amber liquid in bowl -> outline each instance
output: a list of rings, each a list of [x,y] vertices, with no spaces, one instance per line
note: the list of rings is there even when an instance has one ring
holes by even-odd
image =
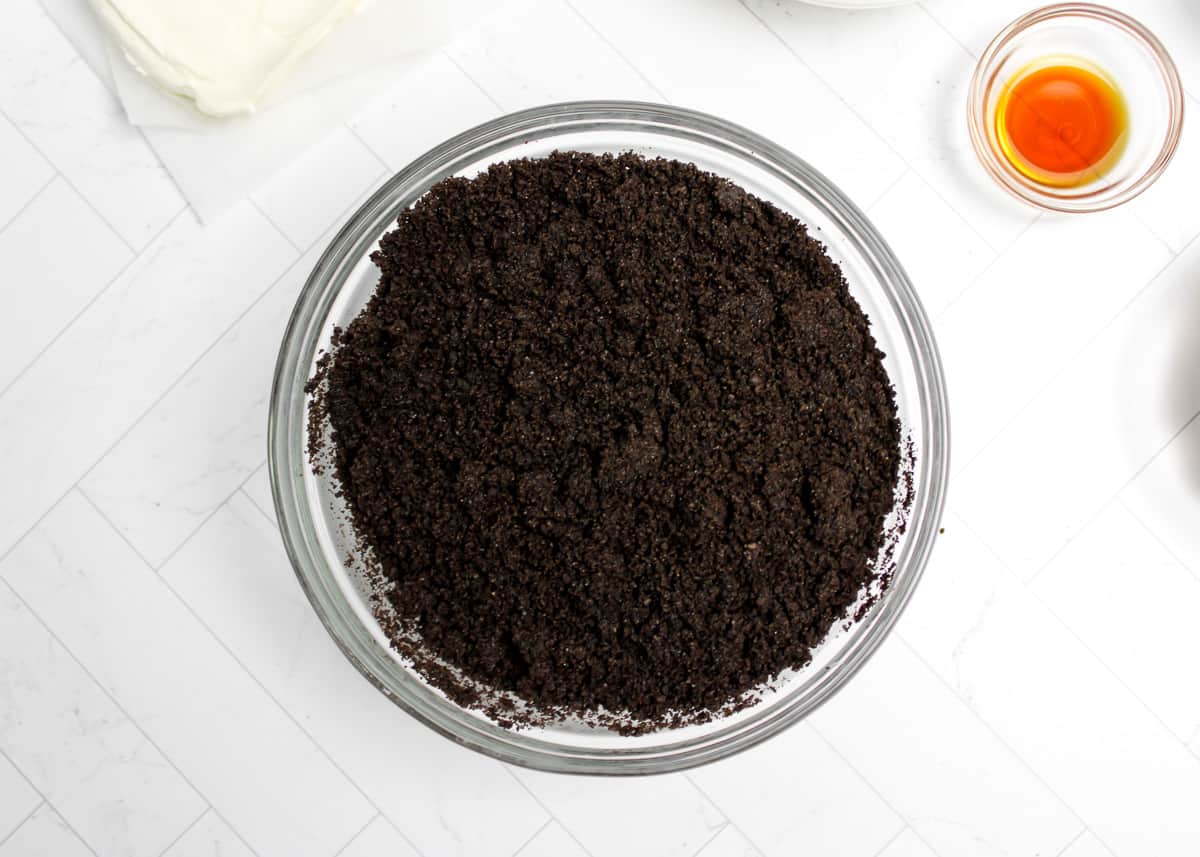
[[[1001,156],[1030,180],[1051,187],[1078,187],[1100,179],[1121,157],[1128,134],[1128,110],[1120,90],[1101,70],[1084,61],[1071,58],[1052,58],[1032,63],[1009,80],[996,103],[997,139]]]

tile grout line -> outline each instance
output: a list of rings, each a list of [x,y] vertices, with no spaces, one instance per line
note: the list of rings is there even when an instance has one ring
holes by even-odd
[[[910,824],[906,824],[881,847],[872,857],[882,857],[889,848],[907,831],[911,831],[916,835]],[[921,840],[923,844],[925,840]]]
[[[200,523],[190,532],[157,564],[152,562],[137,548],[123,531],[114,523],[103,509],[88,493],[83,485],[76,483],[73,487],[94,510],[103,518],[106,523],[148,568],[160,576],[161,569],[169,563],[179,551],[187,545],[207,524],[241,489],[256,470],[251,470],[237,486],[208,512]]]
[[[1185,749],[1195,758],[1200,762],[1200,749],[1193,749],[1189,744],[1185,744]],[[1197,737],[1200,737],[1200,726],[1197,727],[1196,733]]]
[[[72,485],[61,495],[53,500],[31,525],[6,549],[0,553],[0,567],[7,559],[41,524],[52,511],[57,508],[76,486]],[[0,583],[5,579],[0,573]]]
[[[278,522],[276,518],[261,507],[245,489],[244,482],[243,486],[239,486],[238,490],[246,501],[278,530]],[[253,476],[262,465],[252,471],[251,476]],[[232,496],[226,500],[227,504],[232,498]]]
[[[1093,831],[1089,829],[1086,833],[1091,833],[1097,843],[1109,857],[1115,857],[1115,852],[1105,843],[1099,839]],[[1063,855],[1058,855],[1058,857],[1063,857]]]
[[[115,87],[115,81],[106,79],[97,71],[83,55],[72,38],[67,33],[57,18],[53,16],[47,11],[46,4],[39,1],[39,10],[43,19],[58,33],[60,37],[69,47],[78,62],[82,63],[106,92],[116,100],[118,96]],[[108,65],[108,54],[106,49],[103,64]],[[121,111],[124,116],[123,105]]]
[[[377,189],[380,178],[387,175],[391,170],[387,164],[357,133],[347,121],[333,129],[326,141],[338,127],[343,128],[356,138],[379,164],[380,170],[369,179],[348,205],[342,207],[331,220],[329,225],[303,246],[292,240],[251,194],[244,198],[254,208],[297,253],[296,258],[284,273],[289,273],[304,256],[315,248],[320,241],[332,232],[334,237],[351,217]],[[277,284],[272,283],[268,291]]]
[[[50,804],[48,797],[13,760],[6,750],[0,747],[0,758],[4,759],[17,773],[20,778],[46,803]],[[12,591],[12,586],[0,575],[0,588],[6,588]]]
[[[22,367],[18,372],[0,391],[0,399],[20,381],[23,376],[59,341],[91,307],[113,288],[139,261],[146,257],[151,245],[165,234],[185,212],[181,211],[164,225],[153,237],[146,249],[139,253],[133,254],[108,282],[101,286],[70,319],[65,322],[47,343],[40,348]]]
[[[759,846],[739,824],[696,782],[689,771],[685,771],[682,775],[692,786],[696,791],[725,817],[727,822],[726,826],[730,827],[740,834],[760,855],[764,855],[768,852]]]
[[[1166,723],[1158,713],[1107,663],[1041,595],[1033,585],[1032,579],[1024,584],[1031,595],[1068,633],[1122,687],[1137,701],[1166,732],[1169,736],[1180,742],[1189,753],[1191,752],[1184,739],[1180,738]],[[1105,503],[1099,512],[1089,520],[1089,525],[1115,504],[1124,507],[1118,493]],[[1135,521],[1149,532],[1142,521],[1134,516]],[[1075,539],[1071,539],[1055,556],[1072,543]],[[964,524],[969,530],[974,531],[964,519]],[[997,560],[1004,564],[1002,559],[996,555]],[[1151,537],[1157,539],[1151,531]],[[1053,561],[1053,557],[1047,564]]]
[[[1063,378],[1085,353],[1119,322],[1134,306],[1175,264],[1183,254],[1200,241],[1200,232],[1185,245],[1180,252],[1166,261],[1112,316],[1107,319],[1075,350],[1061,359],[1056,367],[1032,393],[1011,412],[1011,416],[1000,426],[974,454],[963,463],[952,468],[952,476],[961,475],[1002,437],[1011,426],[1032,407],[1038,396],[1050,388],[1053,383]],[[1117,490],[1122,490],[1162,451],[1163,446],[1152,454],[1151,459]],[[1168,443],[1184,430],[1194,417],[1172,435]],[[1047,562],[1057,555],[1057,550]],[[946,314],[944,310],[937,318]],[[1040,566],[1034,577],[1040,572]]]
[[[30,209],[33,205],[49,188],[60,176],[57,168],[52,168],[52,174],[48,180],[30,196],[28,200],[19,207],[17,211],[13,213],[7,221],[0,225],[0,237],[20,219],[23,214]]]
[[[151,153],[184,204],[184,211],[192,208],[178,182],[166,167],[158,153],[151,143],[144,128],[133,124],[129,119],[122,102],[114,80],[106,81],[83,57],[72,38],[65,31],[57,18],[50,15],[43,10],[43,15],[67,43],[78,58],[89,70],[102,87],[117,104],[128,126],[134,130],[143,143]],[[105,51],[104,65],[108,65],[109,53]],[[53,164],[45,153],[42,153],[49,163]],[[147,245],[154,241],[153,237]]]
[[[154,750],[158,752],[165,762],[183,781],[236,836],[254,857],[258,857],[257,853],[209,801],[207,797],[183,772],[178,766],[145,731],[108,689],[92,672],[11,583],[0,575],[0,584],[12,594],[54,641],[94,684],[100,692],[120,713]]]
[[[1114,496],[1118,496],[1131,486],[1163,453],[1173,443],[1196,422],[1197,418],[1200,418],[1200,411],[1197,411],[1156,450],[1152,453],[1146,462],[1127,480],[1118,488]]]
[[[381,171],[374,181],[378,183],[380,175],[385,177],[396,173],[392,168],[373,147],[367,142],[353,125],[354,120],[365,111],[365,107],[360,113],[343,123],[345,128],[368,152],[373,157],[380,167]]]
[[[377,810],[375,814],[371,817],[356,831],[351,835],[345,844],[340,847],[333,853],[332,857],[341,857],[352,844],[377,820],[382,818],[382,813]]]
[[[862,206],[862,211],[869,216],[872,209],[879,205],[893,190],[897,188],[903,180],[911,175],[927,184],[916,172],[913,168],[906,165],[906,169],[892,181],[869,203]]]
[[[1003,249],[995,253],[992,259],[958,292],[949,301],[931,320],[935,322],[944,317],[946,313],[975,288],[985,275],[1001,261],[1016,244],[1022,238],[1037,224],[1042,221],[1042,214],[1039,213],[1009,241]]]
[[[55,815],[85,848],[89,852],[95,857],[99,857],[98,853],[93,847],[79,832],[71,822],[55,807],[47,800],[47,805]]]
[[[96,512],[111,530],[115,533],[173,597],[192,617],[215,643],[224,651],[292,724],[307,738],[314,748],[377,815],[387,816],[375,802],[332,756],[323,745],[303,726],[299,720],[266,686],[259,678],[181,595],[161,571],[178,552],[191,541],[216,514],[227,505],[228,501],[239,492],[254,470],[247,476],[206,518],[158,567],[148,561],[144,556],[112,522],[99,506],[77,485],[76,490]]]
[[[240,322],[276,288],[280,285],[299,262],[302,256],[292,259],[284,271],[259,294],[225,327],[210,342],[180,373],[163,391],[160,395],[131,422],[112,445],[102,452],[84,472],[80,475],[75,484],[81,484],[102,460],[156,407],[201,363]]]
[[[1023,588],[1036,603],[1041,606],[1066,633],[1080,645],[1083,649],[1100,667],[1103,672],[1108,674],[1134,701],[1140,705],[1165,732],[1167,736],[1177,742],[1182,743],[1156,712],[1118,675],[1107,662],[1103,660],[1049,604],[1042,598],[1032,585],[1033,579],[1024,582],[971,525],[960,512],[958,516],[962,524],[985,548],[1007,573],[1011,575],[1019,586]],[[1084,526],[1085,528],[1114,503],[1120,499],[1114,494]],[[1074,539],[1070,539],[1055,555],[1056,557]],[[1189,752],[1188,754],[1200,765],[1200,759]],[[1095,837],[1108,847],[1093,830]],[[1184,744],[1184,751],[1188,749]],[[1047,563],[1053,561],[1053,557]]]
[[[1091,830],[1086,825],[1082,830],[1056,853],[1055,857],[1061,857],[1084,836]]]
[[[205,805],[198,816],[190,823],[170,842],[159,852],[159,857],[165,857],[188,833],[192,831],[209,812],[212,809],[205,798],[197,792],[197,795],[201,797]]]
[[[74,826],[53,804],[44,792],[35,784],[29,778],[12,759],[7,752],[0,748],[0,755],[25,781],[34,792],[41,798],[41,802],[26,816],[10,834],[0,841],[0,845],[7,841],[35,814],[43,807],[47,808],[57,816],[81,844],[95,857],[100,857],[91,844],[78,831]],[[6,580],[0,577],[0,585],[9,590],[34,617],[36,621],[44,626],[40,619]]]
[[[820,730],[810,722],[809,726],[812,732],[836,755],[841,759],[868,788],[902,823],[901,830],[897,832],[896,837],[906,829],[912,830],[914,836],[934,854],[939,854],[919,831],[913,827],[909,818],[895,807],[882,793]]]
[[[512,857],[520,857],[521,852],[525,850],[534,840],[552,824],[557,823],[557,820],[551,815],[536,829],[532,835],[519,845],[512,855]]]
[[[666,104],[671,105],[671,101],[661,89],[634,63],[586,16],[581,12],[571,0],[561,0],[565,5],[620,59]]]
[[[846,100],[845,96],[805,60],[801,54],[762,17],[747,5],[747,0],[737,0],[738,4],[772,36],[776,41],[823,85],[867,129],[906,167],[913,170],[928,185],[930,190],[987,246],[997,253],[1003,252],[990,240],[978,231],[974,223],[966,217],[934,186],[913,165],[905,155],[895,148],[892,142],[884,137],[875,124],[871,122]]]
[[[1158,233],[1158,230],[1153,227],[1143,216],[1139,208],[1135,205],[1131,205],[1129,209],[1130,215],[1152,236],[1163,246],[1172,257],[1172,261],[1180,255],[1190,242],[1185,243],[1178,251],[1173,248],[1167,240]]]
[[[422,852],[416,846],[412,839],[406,834],[385,814],[380,811],[379,818],[391,828],[394,833],[419,857],[423,857]]]
[[[1177,554],[1146,521],[1138,512],[1131,507],[1122,495],[1124,488],[1115,496],[1114,501],[1120,504],[1137,522],[1164,550],[1169,556],[1195,579],[1200,583],[1200,577],[1194,569]]]
[[[44,805],[49,807],[53,811],[57,812],[46,795],[13,760],[7,751],[0,747],[0,757],[6,761],[18,775],[40,799],[40,803],[33,808],[18,824],[16,828],[1,840],[1,845]],[[0,587],[13,591],[11,587],[4,578],[0,575]]]
[[[1200,411],[1197,411],[1177,430],[1152,453],[1146,461],[1128,479],[1121,483],[1095,512],[1080,522],[1077,533],[1068,537],[1036,568],[1027,580],[1015,572],[1009,569],[1015,577],[1029,588],[1045,569],[1053,563],[1088,526],[1098,518],[1101,513],[1142,475],[1200,416]],[[988,540],[978,533],[973,528],[969,527],[978,540],[994,555],[999,559],[998,553]],[[965,517],[960,512],[960,516],[966,522]],[[1000,560],[1007,568],[1008,564]]]
[[[936,670],[929,663],[921,653],[906,639],[901,634],[896,634],[897,639],[922,665],[931,675],[951,693],[984,728],[987,732],[993,736],[1007,752],[1023,766],[1074,818],[1085,829],[1089,829],[1087,822],[1046,780],[1023,755],[1018,752],[975,707],[962,696],[959,691]]]
[[[379,821],[385,824],[419,857],[423,857],[422,853],[411,839],[402,831],[395,824],[383,811],[377,808],[374,816],[336,853],[332,857],[342,857],[345,851],[350,848],[365,831],[375,823]]]
[[[928,18],[968,55],[973,60],[977,63],[979,58],[977,54],[966,45],[953,33],[926,7],[924,0],[918,0],[916,6],[922,10]]]
[[[244,198],[248,205],[258,212],[264,219],[286,243],[296,251],[297,256],[297,260],[305,253],[307,248],[303,249],[289,236],[259,204],[252,193]]]
[[[53,808],[44,797],[41,797],[40,792],[37,792],[40,799],[30,811],[23,817],[19,819],[15,827],[8,833],[0,838],[0,849],[15,836],[26,823],[44,807]]]
[[[21,823],[23,825],[38,811],[42,808],[48,808],[85,849],[94,857],[99,857],[98,853],[95,849],[78,831],[75,827],[48,799],[44,799],[43,803]]]
[[[179,385],[196,366],[200,364],[241,321],[271,292],[280,285],[302,257],[297,258],[261,293],[257,296],[222,330],[212,340],[176,377],[167,387],[123,429],[114,441],[99,454],[64,492],[53,500],[35,521],[6,548],[0,551],[1,564],[23,540],[38,527],[49,513],[93,472],[98,465]],[[1,399],[11,384],[0,392]]]
[[[702,853],[708,848],[717,837],[729,827],[731,823],[723,811],[714,803],[710,799],[709,803],[720,812],[725,820],[714,828],[696,850],[692,852],[691,857],[701,857]]]
[[[419,857],[423,857],[423,853],[402,830],[398,828],[378,805],[307,730],[225,643],[174,588],[160,572],[222,509],[227,508],[230,501],[240,494],[277,529],[279,524],[263,512],[244,489],[249,480],[259,470],[260,465],[251,470],[233,491],[212,509],[206,516],[157,567],[148,561],[141,553],[113,524],[98,505],[87,496],[82,487],[78,487],[79,492],[134,553],[154,574],[218,645],[230,655],[234,661],[315,747],[318,751],[346,780],[371,808],[375,810],[375,816],[364,825],[360,833],[376,818],[381,817],[390,824]],[[345,850],[357,836],[357,832],[341,850]]]
[[[240,492],[249,497],[242,489],[259,468],[255,466],[242,479],[222,500],[215,504],[193,528],[156,564],[149,560],[116,525],[102,509],[99,504],[88,495],[83,485],[77,482],[74,487],[101,515],[109,525],[149,568],[159,575],[162,569],[172,561],[207,525]]]
[[[32,607],[18,592],[17,596],[52,636],[71,656],[84,671],[110,699],[127,719],[141,732],[146,739],[163,757],[168,763],[209,806],[215,814],[242,842],[257,857],[257,853],[237,830],[213,807],[207,797],[186,777],[178,766],[142,729],[140,725],[125,709],[107,689],[74,654]],[[71,489],[77,492],[92,509],[99,515],[101,519],[150,571],[162,582],[166,583],[158,572],[113,524],[103,512],[77,484]],[[167,588],[178,600],[183,601],[168,585]],[[10,590],[17,591],[8,583]],[[191,612],[185,601],[184,606]],[[211,631],[204,626],[211,636]]]
[[[513,770],[511,765],[497,760],[496,764],[500,765],[509,775],[547,815],[550,819],[558,823],[567,835],[580,849],[588,857],[592,857],[591,853],[570,828],[559,819],[556,815],[530,788],[524,781],[519,778]]]
[[[170,393],[177,386],[189,375],[254,308],[280,286],[305,256],[329,230],[327,229],[302,250],[286,269],[223,331],[212,342],[170,385],[162,394],[125,429],[117,440],[96,458],[71,486],[79,489],[93,505],[99,506],[85,492],[83,483],[91,473]],[[170,560],[211,518],[217,511],[231,499],[268,460],[264,460],[250,469],[233,490],[212,508],[156,566],[143,558],[151,568],[156,570]],[[0,555],[0,562],[34,529],[39,525],[47,513],[56,506],[71,492],[69,488],[63,495],[57,498],[45,514],[6,551]],[[342,219],[354,208],[356,203],[352,203],[337,214],[336,223]],[[247,495],[253,505],[254,500]]]
[[[99,219],[105,223],[118,239],[132,253],[137,256],[148,247],[153,238],[149,239],[140,249],[136,248],[111,222],[96,206],[88,196],[82,193],[79,189],[59,167],[57,163],[36,143],[1,105],[0,114],[7,118],[19,134],[32,146],[57,170],[58,174],[63,180],[80,198],[85,204]],[[167,219],[172,220],[188,208],[186,201],[181,199],[183,206]],[[165,174],[167,173],[155,154],[155,161]],[[173,180],[167,176],[173,187],[176,187]],[[96,75],[89,69],[90,74]]]
[[[139,137],[161,167],[171,185],[184,204],[185,210],[191,210],[198,221],[200,220],[200,215],[192,205],[179,182],[169,169],[150,140],[145,127],[135,124],[130,120],[118,90],[119,88],[114,78],[112,95],[118,103],[123,114],[130,127],[134,129]],[[105,61],[108,62],[109,55],[107,51]]]
[[[442,55],[464,75],[476,88],[480,92],[504,115],[509,112],[460,64],[450,52],[449,48],[443,48],[441,51]]]

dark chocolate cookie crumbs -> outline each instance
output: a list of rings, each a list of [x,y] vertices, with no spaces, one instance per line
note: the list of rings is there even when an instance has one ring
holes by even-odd
[[[313,425],[330,424],[326,442],[313,430],[313,464],[328,463],[396,616],[392,637],[432,682],[463,703],[485,705],[504,723],[521,722],[520,711],[486,702],[477,688],[513,693],[544,716],[585,715],[630,732],[693,721],[727,710],[784,669],[799,667],[876,577],[886,518],[895,505],[903,447],[892,390],[864,315],[825,250],[797,220],[726,181],[680,162],[568,153],[498,164],[473,180],[444,180],[402,216],[373,258],[383,273],[375,296],[335,341],[311,384]]]

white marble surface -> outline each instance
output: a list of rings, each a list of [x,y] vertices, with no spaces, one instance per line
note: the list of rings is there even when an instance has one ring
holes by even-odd
[[[992,189],[968,152],[961,105],[975,54],[1030,0],[939,0],[856,15],[773,0],[527,0],[438,55],[215,225],[199,225],[110,94],[32,0],[7,0],[0,38],[0,258],[8,302],[0,326],[0,857],[623,857],[629,855],[908,857],[1195,857],[1200,846],[1200,402],[1199,144],[1192,128],[1164,181],[1123,210],[1078,219],[1035,214]],[[632,781],[570,779],[511,769],[455,747],[408,718],[363,682],[323,633],[295,583],[274,528],[265,463],[266,401],[276,345],[298,289],[333,228],[383,177],[446,136],[501,113],[540,103],[594,97],[660,100],[718,113],[757,129],[816,163],[867,209],[899,252],[934,318],[951,386],[955,450],[949,514],[929,571],[897,632],[848,689],[806,722],[745,755],[685,774]],[[1190,0],[1125,0],[1171,47],[1192,96],[1200,92],[1200,5]]]

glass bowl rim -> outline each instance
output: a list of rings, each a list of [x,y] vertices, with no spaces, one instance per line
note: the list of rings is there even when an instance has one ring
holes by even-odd
[[[1184,87],[1176,66],[1165,46],[1148,28],[1126,13],[1099,4],[1066,2],[1034,9],[1009,23],[993,38],[976,63],[970,84],[967,105],[967,116],[971,142],[977,156],[987,172],[998,185],[1020,200],[1043,210],[1065,213],[1084,213],[1108,210],[1131,200],[1151,186],[1168,166],[1180,142],[1185,109]],[[1170,104],[1167,131],[1160,149],[1151,165],[1135,180],[1115,194],[1072,197],[1056,193],[1022,176],[999,158],[988,141],[987,97],[993,82],[993,66],[1004,49],[1035,25],[1062,18],[1082,18],[1117,28],[1147,48],[1155,61]]]
[[[504,762],[550,772],[615,775],[655,774],[686,769],[740,752],[789,727],[832,697],[861,667],[885,639],[911,597],[927,563],[942,517],[949,474],[949,410],[942,366],[929,321],[913,287],[895,255],[864,213],[824,176],[794,154],[739,125],[690,109],[633,101],[585,101],[544,105],[499,117],[451,137],[398,171],[361,205],[329,243],[300,292],[282,340],[276,364],[269,411],[268,456],[274,503],[283,543],[299,582],[321,623],[350,662],[375,687],[416,720],[457,743]],[[331,573],[313,537],[315,530],[305,497],[303,437],[307,410],[303,391],[330,307],[345,282],[336,274],[359,259],[379,235],[371,227],[391,220],[405,189],[449,174],[466,155],[488,155],[487,146],[561,129],[586,130],[598,127],[667,134],[731,151],[805,194],[873,266],[879,284],[900,327],[911,360],[922,421],[917,466],[917,492],[909,518],[909,532],[896,567],[904,569],[859,624],[867,629],[848,645],[837,667],[818,677],[824,682],[810,698],[780,703],[763,714],[688,740],[624,749],[572,747],[545,741],[471,717],[446,699],[435,705],[384,682],[364,661],[376,652],[355,650],[354,641],[363,630],[340,615],[338,599],[330,593]]]

